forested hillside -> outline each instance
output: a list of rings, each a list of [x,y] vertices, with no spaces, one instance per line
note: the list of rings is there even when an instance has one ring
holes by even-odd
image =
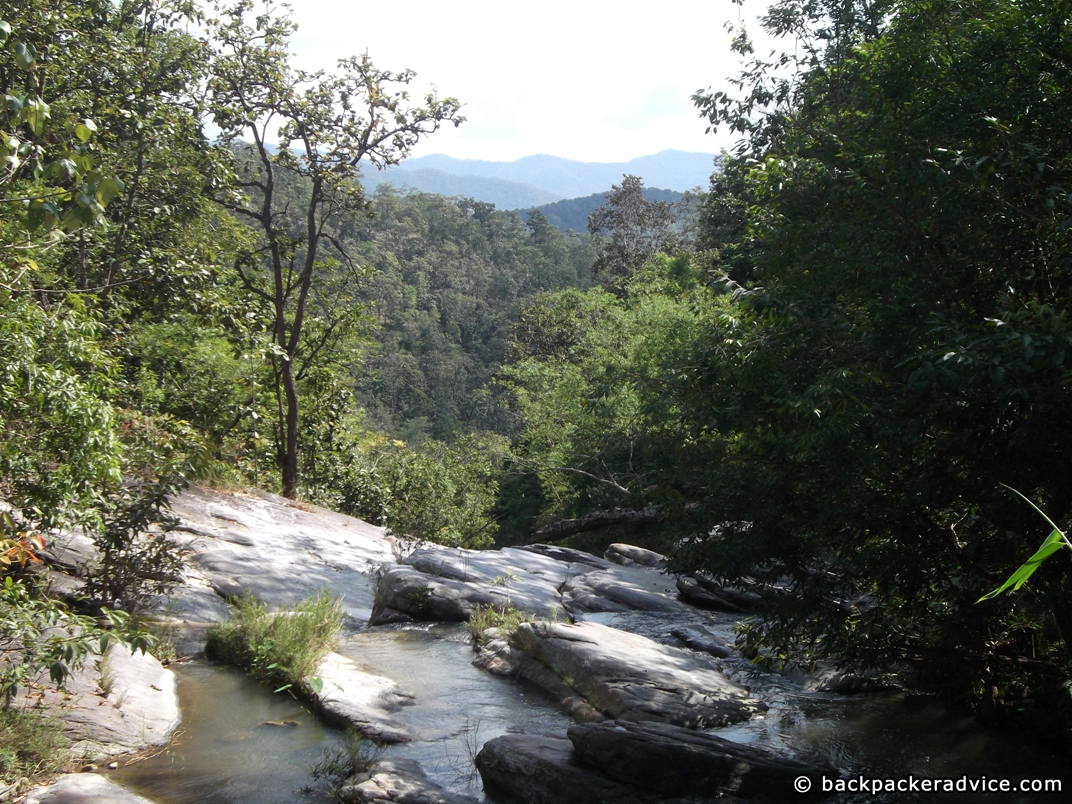
[[[377,343],[358,366],[356,397],[369,416],[369,423],[411,442],[427,436],[448,440],[456,434],[485,429],[505,432],[510,429],[491,382],[502,364],[520,307],[535,294],[571,287],[589,287],[594,251],[587,238],[564,234],[536,215],[525,224],[516,212],[502,212],[485,203],[414,193],[403,195],[382,186],[372,198],[371,216],[358,221],[353,234],[361,260],[374,270],[360,296],[371,303],[376,326],[372,334]]]

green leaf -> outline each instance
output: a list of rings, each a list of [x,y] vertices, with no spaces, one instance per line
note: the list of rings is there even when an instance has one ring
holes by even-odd
[[[11,33],[11,28],[10,24],[5,21],[0,21],[0,45],[6,42]]]
[[[37,52],[33,44],[18,42],[15,48],[15,58],[17,66],[21,69],[28,70],[35,64]]]
[[[318,677],[310,677],[306,679],[306,684],[312,693],[316,694],[320,693],[323,688],[324,684],[322,679]]]
[[[106,178],[99,183],[97,190],[97,197],[102,205],[106,205],[119,194],[123,191],[124,187],[123,183],[117,178]]]
[[[50,117],[50,109],[49,105],[39,98],[33,98],[26,101],[20,115],[36,136],[43,132],[46,120]]]
[[[83,143],[87,143],[94,133],[90,128],[83,123],[79,123],[74,126],[74,130],[75,136]]]
[[[1064,534],[1060,530],[1055,528],[1035,553],[1009,577],[1003,585],[980,598],[977,602],[994,598],[1011,588],[1016,591],[1033,575],[1043,561],[1065,546]]]

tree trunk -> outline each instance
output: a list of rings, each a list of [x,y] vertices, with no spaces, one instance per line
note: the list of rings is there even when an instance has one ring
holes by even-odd
[[[282,375],[286,405],[286,427],[282,471],[282,491],[284,496],[290,499],[295,499],[298,479],[298,440],[299,406],[292,359],[283,360]]]
[[[534,535],[546,541],[555,541],[582,532],[594,530],[613,525],[626,524],[634,525],[655,523],[661,521],[665,515],[658,507],[650,505],[640,510],[619,508],[594,511],[577,518],[552,522],[536,531]]]

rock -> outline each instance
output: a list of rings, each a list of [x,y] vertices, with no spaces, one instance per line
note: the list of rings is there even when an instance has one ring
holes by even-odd
[[[680,576],[675,583],[682,600],[696,607],[734,613],[748,613],[756,611],[760,603],[760,597],[752,592],[729,586],[720,586],[701,574]]]
[[[555,702],[560,710],[578,722],[601,721],[607,718],[553,671],[534,658],[512,645],[507,639],[497,638],[478,648],[478,656],[473,664],[499,676],[523,679],[539,687],[544,694]]]
[[[658,570],[637,565],[631,566],[612,565],[608,568],[570,577],[561,588],[563,608],[579,618],[588,613],[637,611],[658,612],[674,615],[687,616],[690,608],[679,601],[673,581]]]
[[[229,613],[223,598],[248,593],[281,609],[325,588],[342,597],[345,611],[363,623],[371,613],[374,583],[369,576],[370,566],[391,560],[391,546],[382,529],[347,516],[257,490],[230,492],[191,487],[172,501],[172,513],[179,518],[179,526],[171,535],[189,552],[186,580],[158,610],[168,620],[190,623],[210,623],[224,620]]]
[[[565,737],[506,734],[487,741],[476,757],[475,763],[487,791],[503,794],[511,800],[544,804],[638,804],[656,799],[649,794],[619,783],[575,763],[572,758],[573,744]]]
[[[718,658],[726,658],[733,654],[734,650],[733,646],[725,644],[714,635],[701,627],[684,626],[671,629],[670,634],[682,642],[690,649],[707,653]]]
[[[560,562],[571,564],[581,564],[597,569],[606,569],[610,567],[610,563],[591,554],[577,549],[563,547],[556,545],[541,544],[537,543],[516,548],[521,550],[546,556]]]
[[[662,567],[667,559],[661,554],[653,551],[627,544],[611,544],[604,553],[604,558],[613,563],[624,566]]]
[[[446,791],[427,778],[417,761],[410,759],[380,759],[371,770],[351,778],[339,790],[339,798],[344,801],[371,804],[375,802],[394,802],[398,804],[475,804],[476,799]]]
[[[732,742],[710,733],[702,733],[663,723],[608,722],[599,724],[583,724],[569,727],[568,736],[574,747],[574,761],[616,780],[666,798],[689,796],[714,797],[729,793],[747,799],[765,799],[779,802],[806,799],[794,790],[793,781],[801,776],[810,777],[813,794],[821,791],[820,777],[837,777],[837,771],[787,758],[757,747]]]
[[[404,692],[390,679],[362,672],[352,661],[336,653],[330,653],[319,665],[316,676],[321,682],[321,689],[312,696],[318,713],[327,721],[355,728],[369,739],[385,743],[407,742],[413,736],[392,714],[414,697]]]
[[[765,705],[750,698],[747,690],[735,684],[711,665],[710,661],[689,651],[662,645],[647,638],[588,622],[573,625],[545,622],[533,622],[520,625],[512,642],[525,653],[535,659],[605,716],[621,720],[656,720],[693,728],[717,727],[748,720],[754,713],[767,710]]]
[[[180,721],[175,675],[151,655],[129,650],[113,642],[103,659],[88,658],[83,667],[67,677],[66,690],[45,689],[34,691],[21,689],[15,703],[21,707],[46,707],[63,725],[65,734],[72,742],[72,755],[84,761],[99,761],[117,755],[166,744]]]
[[[558,588],[570,577],[592,568],[586,564],[565,563],[537,552],[518,548],[505,548],[493,551],[474,551],[459,549],[419,549],[401,563],[388,567],[380,578],[370,625],[382,624],[398,618],[399,613],[416,619],[438,621],[464,621],[477,609],[491,605],[501,608],[515,608],[544,617],[553,617],[563,607]]]
[[[370,625],[386,624],[408,618],[437,621],[462,621],[479,608],[490,606],[519,609],[550,620],[562,613],[572,617],[601,612],[654,611],[686,615],[690,608],[680,602],[672,581],[657,569],[638,565],[621,566],[579,550],[542,545],[487,551],[452,549],[420,549],[399,564],[388,567],[380,578]],[[622,545],[625,550],[641,550]]]
[[[25,799],[25,804],[152,804],[151,801],[126,790],[119,785],[100,775],[88,773],[60,775],[51,786],[34,788]]]

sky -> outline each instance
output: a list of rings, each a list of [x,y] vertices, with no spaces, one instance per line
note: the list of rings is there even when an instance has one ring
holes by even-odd
[[[727,88],[726,79],[739,71],[739,57],[730,51],[725,23],[739,24],[748,17],[732,0],[664,0],[632,7],[602,0],[551,0],[514,4],[481,0],[411,0],[401,3],[348,3],[337,0],[296,0],[292,15],[299,28],[291,42],[297,65],[307,69],[334,67],[336,59],[367,52],[378,69],[415,69],[414,97],[432,89],[462,101],[467,122],[439,130],[416,147],[413,157],[442,152],[454,157],[506,161],[541,153],[584,161],[619,162],[668,149],[715,153],[734,144],[732,136],[705,134],[706,122],[699,117],[689,97],[698,90]]]

